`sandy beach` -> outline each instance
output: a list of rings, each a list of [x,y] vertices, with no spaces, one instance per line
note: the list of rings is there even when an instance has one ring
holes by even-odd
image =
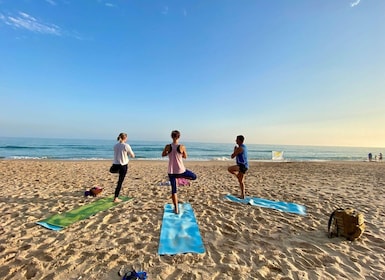
[[[151,161],[131,160],[129,166],[129,172],[123,186],[122,194],[134,197],[132,201],[122,203],[115,207],[73,224],[59,232],[52,231],[35,224],[40,220],[60,212],[68,211],[93,201],[98,198],[84,197],[84,191],[94,186],[103,187],[102,197],[113,195],[117,176],[108,172],[111,161],[0,160],[0,204],[1,214],[0,237],[0,279],[94,279],[119,280],[118,271],[123,266],[148,272],[148,279],[343,279],[385,279],[385,163],[373,162],[251,162],[246,179],[246,195],[306,205],[307,215],[303,216],[260,207],[235,203],[223,199],[227,193],[239,194],[238,183],[226,170],[234,161],[186,161],[185,166],[196,173],[199,178],[187,187],[179,187],[179,202],[189,202],[193,207],[206,250],[204,254],[184,254],[172,256],[161,256],[157,254],[164,204],[171,203],[169,186],[159,186],[160,182],[166,181],[167,161]],[[327,234],[327,225],[330,213],[338,207],[352,207],[364,213],[367,229],[359,241],[351,242],[343,238],[328,239]]]

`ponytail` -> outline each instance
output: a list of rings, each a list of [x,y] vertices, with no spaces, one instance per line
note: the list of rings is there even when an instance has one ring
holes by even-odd
[[[117,136],[117,141],[120,141],[126,138],[127,138],[127,134],[125,133],[120,133],[118,137]]]

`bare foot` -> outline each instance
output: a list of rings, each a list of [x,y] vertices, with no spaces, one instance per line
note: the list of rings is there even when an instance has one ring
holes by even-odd
[[[116,197],[113,201],[113,202],[117,203],[122,202],[122,200]]]

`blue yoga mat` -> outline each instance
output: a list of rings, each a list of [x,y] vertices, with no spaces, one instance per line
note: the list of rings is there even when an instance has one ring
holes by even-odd
[[[249,197],[247,197],[244,199],[239,198],[234,196],[230,194],[226,194],[225,198],[231,201],[256,206],[278,210],[284,212],[293,213],[302,215],[306,215],[306,207],[302,205],[299,205],[294,203],[278,201],[273,201],[261,198]]]
[[[199,229],[192,206],[188,203],[179,204],[179,214],[175,214],[173,208],[173,204],[166,204],[164,208],[164,212],[160,236],[160,240],[158,252],[159,255],[173,255],[183,253],[204,253],[205,251],[204,245],[200,234]]]

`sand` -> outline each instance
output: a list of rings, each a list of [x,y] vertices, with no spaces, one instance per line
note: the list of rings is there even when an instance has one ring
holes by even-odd
[[[365,162],[252,162],[246,178],[247,195],[301,204],[307,206],[307,216],[279,212],[275,210],[225,201],[223,197],[226,193],[239,194],[237,182],[226,170],[232,161],[185,162],[186,167],[194,171],[199,177],[190,186],[179,188],[180,202],[189,202],[193,207],[206,250],[204,254],[184,254],[172,256],[161,256],[157,255],[164,203],[171,203],[169,187],[157,184],[166,181],[167,162],[131,160],[129,166],[129,172],[123,186],[122,194],[135,197],[132,201],[124,203],[56,232],[40,227],[36,222],[59,212],[68,211],[98,198],[84,198],[84,191],[93,186],[104,187],[101,197],[112,195],[115,188],[117,176],[108,172],[110,161],[90,161],[0,160],[0,206],[1,214],[0,237],[0,279],[121,279],[117,273],[122,266],[146,271],[149,279],[385,279],[385,164]],[[327,224],[330,213],[338,207],[352,207],[365,214],[366,230],[360,240],[352,242],[342,238],[327,238]]]

